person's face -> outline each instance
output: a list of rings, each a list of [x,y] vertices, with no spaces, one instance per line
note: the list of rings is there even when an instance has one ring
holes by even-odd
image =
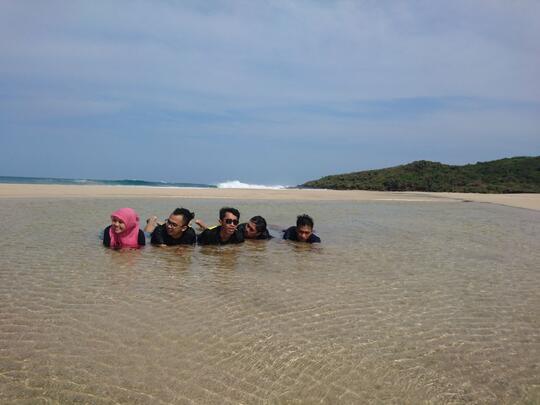
[[[305,225],[303,226],[297,227],[297,232],[298,240],[303,242],[307,242],[312,233],[312,228],[307,225]]]
[[[250,221],[246,223],[245,230],[244,234],[246,238],[251,239],[253,239],[260,235],[259,234],[259,232],[257,232],[256,225],[254,222]]]
[[[186,230],[187,226],[184,225],[183,220],[183,215],[175,215],[171,214],[166,222],[166,230],[168,235],[174,238],[179,237]]]
[[[111,226],[114,233],[119,234],[123,233],[126,229],[126,224],[119,218],[114,216],[112,217],[111,218]]]
[[[235,215],[230,212],[226,212],[224,217],[220,221],[223,230],[225,234],[230,235],[232,235],[236,229],[238,224],[238,219]]]

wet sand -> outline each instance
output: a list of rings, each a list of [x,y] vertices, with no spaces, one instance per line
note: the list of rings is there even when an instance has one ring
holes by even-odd
[[[221,199],[254,200],[330,201],[399,201],[422,202],[435,202],[468,201],[489,203],[514,207],[540,210],[540,194],[497,194],[451,193],[407,192],[389,192],[350,190],[345,191],[333,190],[287,189],[280,190],[258,189],[228,189],[151,187],[75,185],[38,185],[16,184],[0,184],[0,198],[57,198],[61,197],[80,198],[132,198],[136,197],[171,198]]]

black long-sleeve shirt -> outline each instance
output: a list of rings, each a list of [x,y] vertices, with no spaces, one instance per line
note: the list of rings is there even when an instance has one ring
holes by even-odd
[[[201,234],[198,235],[197,239],[198,245],[215,245],[238,244],[244,242],[244,237],[243,233],[237,228],[228,240],[224,241],[220,237],[221,225],[213,228],[204,230]]]

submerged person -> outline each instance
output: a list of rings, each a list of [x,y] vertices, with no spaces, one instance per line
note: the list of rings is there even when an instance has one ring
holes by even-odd
[[[240,213],[237,209],[229,207],[222,207],[219,212],[219,221],[220,225],[215,227],[205,229],[202,233],[198,235],[197,240],[198,244],[203,245],[214,245],[237,244],[244,242],[244,235],[238,228]]]
[[[253,216],[247,223],[243,223],[238,226],[238,228],[243,234],[246,239],[266,240],[272,238],[267,228],[267,223],[265,219],[261,216]]]
[[[151,244],[161,246],[184,245],[192,245],[196,243],[196,235],[194,230],[189,225],[190,221],[194,218],[194,213],[184,208],[176,208],[169,216],[165,223],[161,224],[157,224],[157,217],[153,217],[149,219],[145,228],[145,231],[151,233]]]
[[[104,246],[116,249],[127,248],[136,248],[145,245],[145,236],[143,231],[139,229],[139,217],[133,208],[122,208],[115,211],[111,214],[111,225],[105,228],[103,236],[103,244]]]
[[[253,216],[248,222],[239,224],[238,229],[243,235],[245,239],[267,240],[272,238],[267,228],[267,224],[265,219],[261,216]],[[207,229],[209,228],[204,222],[200,220],[196,220],[197,225],[203,229]]]
[[[311,243],[319,243],[321,242],[320,238],[313,233],[313,229],[314,225],[313,219],[307,214],[297,216],[296,226],[292,226],[285,230],[283,235],[283,239],[302,242]]]

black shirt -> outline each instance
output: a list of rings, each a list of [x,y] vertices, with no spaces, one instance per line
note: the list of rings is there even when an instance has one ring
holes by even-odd
[[[109,232],[111,226],[109,224],[109,226],[105,228],[103,236],[103,245],[107,247],[111,247],[110,244],[111,244],[111,240]],[[143,231],[139,229],[138,236],[138,245],[140,246],[144,246],[146,241],[145,236]]]
[[[260,240],[265,240],[273,238],[270,234],[266,228],[262,233],[255,238],[253,239]],[[243,223],[239,225],[237,229],[244,235],[245,239],[247,239],[247,237],[245,237],[245,228],[247,224],[248,223]]]
[[[296,229],[296,226],[291,226],[291,227],[284,231],[283,239],[295,241],[299,241]],[[312,233],[306,242],[309,243],[320,243],[321,239],[319,237]]]
[[[244,237],[243,233],[237,228],[230,238],[226,241],[221,240],[220,233],[222,226],[216,226],[216,227],[209,229],[204,230],[201,234],[198,235],[197,239],[198,245],[216,245],[235,244],[244,243]]]
[[[194,230],[190,226],[185,230],[180,238],[174,238],[170,236],[167,232],[165,223],[157,226],[154,230],[151,235],[151,243],[155,245],[182,245],[180,244],[192,245],[196,243],[196,235]]]

